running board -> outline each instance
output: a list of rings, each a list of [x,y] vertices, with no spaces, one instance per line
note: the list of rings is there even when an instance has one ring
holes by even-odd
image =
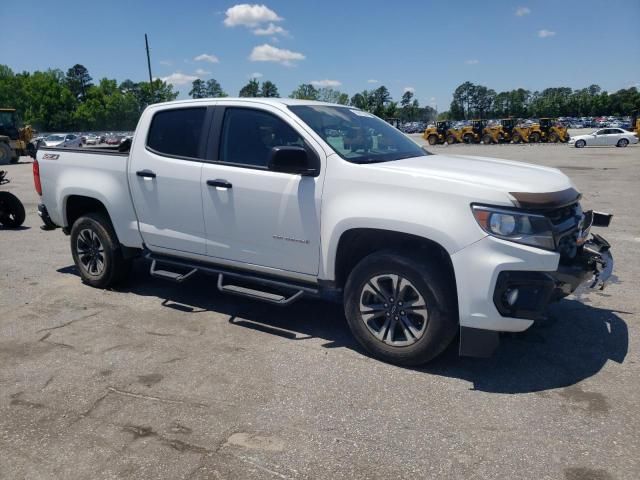
[[[223,285],[224,276],[221,272],[218,276],[217,288],[220,292],[251,298],[282,306],[288,305],[298,299],[304,294],[304,290],[298,290],[288,297],[278,294],[236,285]]]
[[[155,254],[148,252],[143,256],[152,262],[150,274],[153,276],[178,282],[182,282],[197,272],[218,276],[217,288],[221,292],[254,299],[282,306],[288,305],[299,299],[305,294],[314,297],[320,296],[321,292],[317,286],[295,283],[284,280],[262,276],[256,273],[231,270],[221,266],[185,260],[174,257]],[[191,269],[186,273],[179,273],[155,268],[157,264],[178,269]],[[224,284],[225,278],[238,280],[242,285]],[[273,293],[270,289],[279,292],[294,292],[289,294]],[[255,287],[245,286],[248,284]]]
[[[156,269],[157,261],[153,259],[150,270],[150,275],[155,277],[180,283],[192,276],[192,275],[198,271],[197,267],[192,269],[188,272],[183,274],[166,270]]]

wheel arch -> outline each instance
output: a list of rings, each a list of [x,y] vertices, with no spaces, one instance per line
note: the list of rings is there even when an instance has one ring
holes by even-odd
[[[64,226],[69,229],[70,229],[78,218],[88,213],[98,213],[102,214],[112,223],[111,217],[106,207],[102,201],[93,197],[76,194],[72,194],[66,197],[64,207]]]
[[[335,255],[334,267],[335,283],[337,287],[342,288],[354,267],[365,257],[375,252],[385,250],[396,250],[421,255],[438,262],[445,272],[455,291],[456,284],[455,273],[449,252],[439,243],[430,239],[416,235],[402,232],[373,228],[352,228],[343,232],[339,239]]]

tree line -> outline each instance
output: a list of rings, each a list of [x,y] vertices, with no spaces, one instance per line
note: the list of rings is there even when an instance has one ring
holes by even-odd
[[[158,79],[151,82],[136,82],[125,80],[119,84],[116,80],[104,78],[95,84],[86,67],[76,64],[64,73],[58,69],[51,69],[44,71],[14,73],[7,65],[0,65],[0,108],[15,108],[25,124],[30,124],[40,131],[111,130],[133,130],[142,112],[149,104],[166,101],[175,100],[178,95],[171,85]]]
[[[153,103],[175,100],[180,92],[174,91],[173,86],[159,79],[149,82],[134,82],[128,79],[120,83],[113,79],[104,78],[95,83],[84,65],[76,64],[65,72],[57,69],[43,71],[15,73],[6,65],[0,65],[0,107],[15,107],[23,121],[42,131],[133,130],[144,108]],[[567,87],[555,87],[533,92],[522,88],[501,92],[465,81],[455,89],[449,111],[440,113],[439,118],[456,120],[476,118],[534,117],[628,115],[635,110],[640,110],[640,94],[635,86],[609,94],[597,85],[575,90]],[[359,92],[352,95],[329,87],[317,87],[310,83],[302,83],[290,94],[290,98],[315,100],[357,107],[383,118],[396,118],[403,122],[412,121],[428,122],[435,119],[437,112],[429,106],[421,107],[413,91],[405,91],[399,101],[395,101],[386,86]],[[272,81],[252,78],[238,92],[239,97],[281,97],[278,88]],[[216,79],[202,80],[197,78],[188,94],[193,98],[211,98],[228,96]]]
[[[312,100],[354,106],[383,118],[397,118],[402,121],[427,121],[435,119],[435,110],[430,107],[421,108],[412,91],[405,91],[399,103],[394,101],[386,86],[381,86],[376,89],[359,92],[350,97],[347,93],[328,87],[317,87],[310,83],[302,83],[288,96],[295,99]],[[268,80],[261,82],[254,78],[241,88],[238,94],[239,97],[280,97],[277,86],[272,82]],[[189,94],[192,98],[217,97],[223,97],[227,96],[215,79],[209,80],[206,83],[197,78],[192,84],[192,88]]]
[[[575,90],[568,87],[555,87],[533,92],[522,88],[497,93],[494,89],[466,81],[455,89],[449,111],[441,113],[440,118],[457,120],[477,118],[496,118],[515,117],[522,118],[602,116],[606,115],[621,116],[629,115],[635,110],[640,109],[640,93],[635,86],[609,93],[597,85]]]

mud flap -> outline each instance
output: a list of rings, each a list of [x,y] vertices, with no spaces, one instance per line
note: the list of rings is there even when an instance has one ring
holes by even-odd
[[[466,356],[484,358],[491,357],[499,345],[499,332],[495,331],[460,326],[459,353],[460,356]]]

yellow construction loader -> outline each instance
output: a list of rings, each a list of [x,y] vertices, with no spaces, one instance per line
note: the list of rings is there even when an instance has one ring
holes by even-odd
[[[565,143],[569,141],[570,136],[566,127],[561,124],[554,118],[540,118],[538,124],[533,124],[531,128],[533,132],[539,132],[540,136],[539,140],[549,143],[554,143],[561,142]]]
[[[484,129],[484,134],[482,138],[483,143],[516,143],[529,142],[530,128],[522,126],[517,119],[511,118],[506,119],[502,119],[499,125],[495,125],[489,126]]]
[[[637,110],[632,112],[631,119],[631,131],[635,132],[637,134],[636,135],[640,136],[640,111]]]
[[[31,143],[34,133],[33,129],[29,126],[20,127],[18,117],[15,109],[9,108],[0,108],[0,164],[16,163],[20,156],[27,155],[35,148]]]
[[[484,120],[471,120],[471,125],[463,127],[460,131],[460,135],[464,143],[480,143],[483,139],[484,134],[485,136],[486,124]]]
[[[446,120],[447,121],[437,121],[435,127],[428,127],[423,134],[423,138],[431,145],[447,143],[450,144],[462,142],[461,131],[453,128],[450,121]]]

